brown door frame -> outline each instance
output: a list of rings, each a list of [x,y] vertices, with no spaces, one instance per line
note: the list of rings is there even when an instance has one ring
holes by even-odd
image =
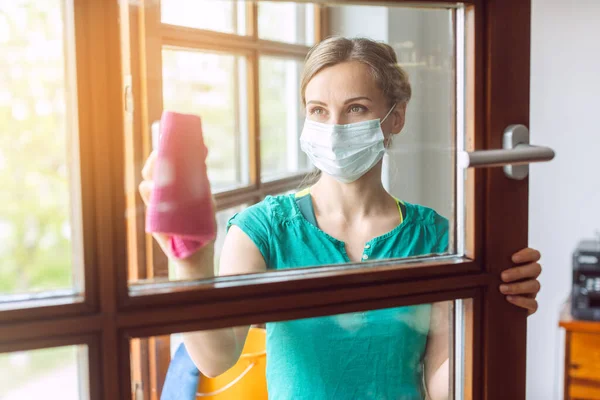
[[[527,311],[508,305],[503,295],[497,290],[500,273],[511,265],[510,255],[528,245],[528,180],[520,182],[505,178],[502,168],[487,169],[485,216],[485,251],[482,258],[487,271],[492,272],[495,282],[486,293],[483,312],[483,352],[485,359],[485,390],[487,398],[496,398],[515,399],[526,399],[526,355]],[[530,59],[530,34],[531,4],[529,0],[493,0],[485,4],[485,93],[485,127],[487,148],[502,148],[502,134],[507,126],[514,123],[529,125]]]

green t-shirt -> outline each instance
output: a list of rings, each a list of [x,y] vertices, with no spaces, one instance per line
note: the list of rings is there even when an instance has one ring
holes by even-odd
[[[267,323],[267,386],[270,400],[389,399],[422,399],[421,363],[429,329],[431,304],[420,305],[272,323]],[[250,237],[261,253],[269,270],[337,264],[350,262],[343,243],[322,231],[300,209],[295,194],[267,198],[231,218],[227,226],[236,225]],[[403,222],[391,231],[366,243],[363,255],[365,261],[407,257],[447,252],[448,243],[448,221],[430,208],[402,202]]]

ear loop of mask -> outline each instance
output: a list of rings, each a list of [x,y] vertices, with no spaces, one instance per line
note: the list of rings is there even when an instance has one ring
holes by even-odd
[[[381,119],[380,123],[383,123],[385,121],[395,108],[397,104],[398,103],[394,103],[393,105],[383,119]]]
[[[385,116],[380,122],[380,126],[383,123],[394,110],[397,104],[398,103],[394,103],[393,105]],[[384,142],[384,146],[386,149],[386,150],[391,146],[393,134],[390,134],[388,138]]]

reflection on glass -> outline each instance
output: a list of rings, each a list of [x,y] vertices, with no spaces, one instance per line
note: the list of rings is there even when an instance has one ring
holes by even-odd
[[[258,3],[258,17],[259,37],[262,39],[298,44],[313,45],[315,33],[314,26],[314,5],[310,4],[287,2],[263,2]]]
[[[163,101],[165,110],[200,115],[202,122],[204,139],[209,150],[207,162],[209,179],[214,192],[245,184],[248,180],[248,169],[244,161],[246,157],[247,122],[244,117],[247,98],[245,86],[246,67],[244,58],[232,55],[163,49]]]
[[[193,28],[245,35],[246,1],[224,0],[161,0],[161,20],[163,23]]]
[[[210,331],[178,334],[160,337],[161,351],[168,352],[171,357],[162,357],[165,364],[157,368],[165,373],[162,395],[167,397],[178,391],[187,393],[188,398],[220,395],[224,398],[247,399],[302,399],[433,399],[448,398],[451,379],[455,379],[454,370],[467,371],[472,360],[464,357],[465,342],[453,342],[454,318],[454,302],[442,302],[277,322]],[[458,327],[457,332],[470,332],[471,327],[463,317],[463,326]],[[463,364],[458,368],[453,368],[452,354],[458,354],[456,360]],[[131,376],[141,376],[133,368]],[[140,339],[134,339],[131,346],[140,343]],[[193,375],[198,367],[200,371],[200,377]],[[464,314],[462,306],[456,310]]]
[[[74,281],[72,267],[72,214],[79,212],[71,203],[71,195],[78,191],[71,180],[70,146],[73,141],[74,128],[71,124],[70,96],[75,95],[75,89],[67,78],[74,75],[67,46],[68,42],[62,10],[62,0],[3,2],[0,6],[0,115],[0,228],[0,295],[44,290],[68,288],[81,282]]]
[[[300,74],[302,70],[302,63],[296,60],[271,57],[261,57],[259,63],[260,126],[261,132],[261,174],[263,181],[284,177],[306,171],[308,167],[307,157],[301,150],[299,141],[304,119],[304,113],[300,100]]]
[[[83,363],[86,357],[86,346],[69,346],[0,354],[0,399],[5,400],[46,399],[58,397],[62,400],[82,400],[88,398],[87,391],[79,389],[87,386],[87,363]]]

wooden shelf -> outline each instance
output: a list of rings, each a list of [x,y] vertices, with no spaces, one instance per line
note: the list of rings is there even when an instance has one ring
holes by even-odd
[[[559,326],[566,330],[565,340],[564,393],[564,399],[578,400],[583,399],[600,400],[600,321],[587,321],[574,319],[571,313],[571,302],[567,301],[563,306],[560,315]]]
[[[571,303],[568,299],[564,304],[561,310],[559,324],[560,327],[564,328],[569,331],[587,332],[596,333],[600,333],[600,321],[594,321],[578,320],[573,318],[571,314]]]

